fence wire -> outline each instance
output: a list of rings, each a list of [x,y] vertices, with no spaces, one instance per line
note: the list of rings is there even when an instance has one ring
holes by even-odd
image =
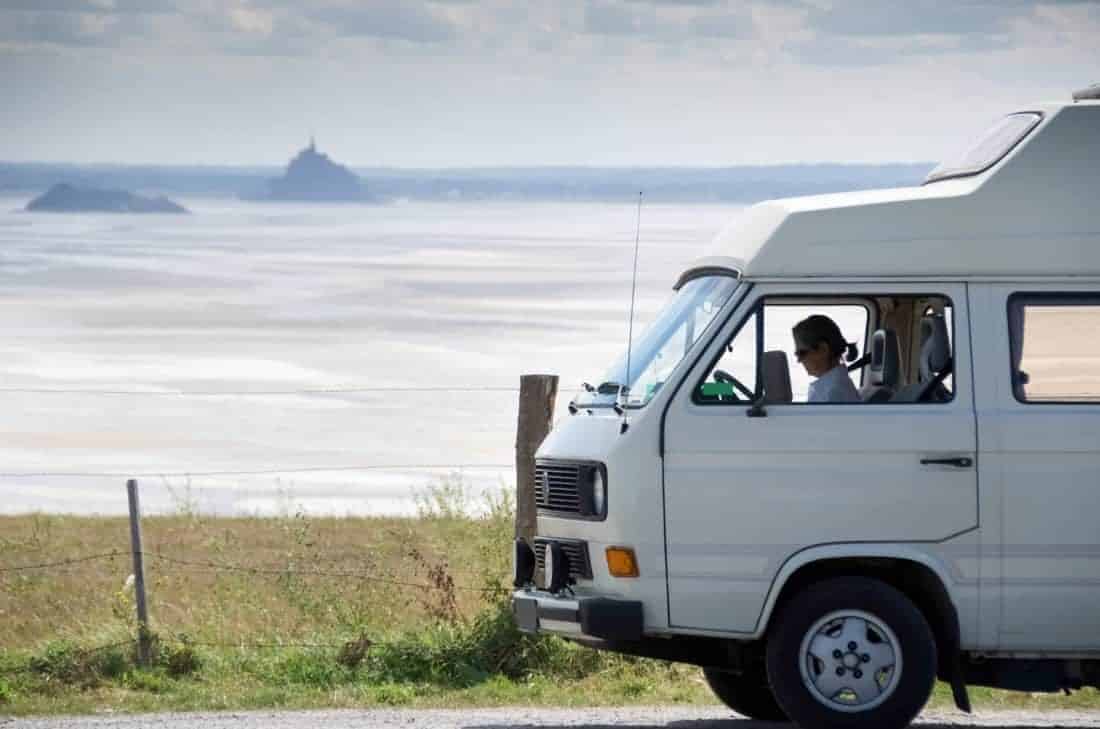
[[[335,650],[344,648],[347,643],[330,643],[283,641],[273,642],[219,641],[195,640],[183,634],[169,630],[165,635],[163,627],[156,635],[161,640],[167,639],[179,644],[187,646],[238,649],[272,649],[276,650],[289,648]]]
[[[205,560],[188,560],[153,551],[142,551],[142,556],[179,567],[191,572],[214,574],[226,572],[278,577],[289,576],[353,579],[415,589],[426,590],[437,589],[436,585],[409,581],[357,571],[285,568],[270,566],[252,566]],[[55,561],[35,564],[0,567],[0,573],[53,569],[99,560],[133,555],[132,551],[114,551]],[[486,594],[491,588],[455,584],[448,586],[456,590]]]
[[[0,573],[58,568],[98,560],[123,556],[129,556],[133,552],[125,551],[114,551],[112,552],[95,554],[58,561],[8,567],[4,567],[0,566]]]
[[[68,394],[114,396],[159,397],[214,397],[223,396],[234,397],[317,395],[330,394],[427,393],[437,394],[444,393],[518,393],[520,388],[500,386],[428,386],[424,387],[412,386],[399,386],[397,387],[329,387],[276,390],[158,390],[123,389],[63,388],[0,388],[0,394]]]
[[[360,465],[296,467],[247,470],[157,472],[86,472],[46,471],[0,472],[0,478],[114,478],[119,479],[142,478],[174,478],[298,474],[305,473],[391,471],[472,470],[496,470],[513,468],[515,464],[486,463],[480,464],[374,464]]]
[[[145,556],[194,571],[205,570],[209,573],[238,572],[257,575],[280,576],[310,576],[333,577],[366,581],[425,590],[435,589],[436,585],[406,581],[364,572],[332,570],[304,570],[292,568],[264,567],[256,567],[201,560],[186,560],[168,556],[158,552],[143,552]],[[488,588],[457,584],[450,586],[457,590],[471,592],[486,593],[492,591]]]

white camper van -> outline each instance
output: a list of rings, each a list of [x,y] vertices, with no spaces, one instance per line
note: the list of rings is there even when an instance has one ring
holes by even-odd
[[[777,200],[753,206],[716,239],[716,253],[682,271],[667,307],[596,386],[579,394],[536,454],[537,539],[516,543],[514,612],[521,629],[558,634],[598,648],[701,665],[717,696],[740,714],[812,727],[903,728],[923,708],[937,676],[950,684],[959,707],[968,711],[967,684],[1047,692],[1100,685],[1100,87],[1090,87],[1068,103],[1043,103],[1003,118],[963,159],[937,167],[920,187]],[[850,378],[855,397],[808,401],[807,351],[819,342],[796,343],[791,328],[811,315],[827,316],[864,355],[829,376]]]

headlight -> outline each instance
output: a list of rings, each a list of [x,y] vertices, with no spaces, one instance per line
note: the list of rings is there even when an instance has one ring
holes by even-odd
[[[593,509],[596,515],[604,515],[606,512],[606,486],[601,469],[597,467],[593,471],[592,496]]]
[[[606,516],[608,499],[606,470],[603,464],[591,463],[582,466],[579,475],[578,487],[580,500],[580,514],[584,517],[601,520]]]

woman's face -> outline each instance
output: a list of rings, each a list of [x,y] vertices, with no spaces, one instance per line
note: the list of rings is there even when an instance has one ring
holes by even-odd
[[[828,345],[825,341],[818,342],[816,346],[811,347],[795,340],[795,357],[803,366],[808,374],[813,377],[819,377],[831,369],[834,363],[830,361],[830,354]]]

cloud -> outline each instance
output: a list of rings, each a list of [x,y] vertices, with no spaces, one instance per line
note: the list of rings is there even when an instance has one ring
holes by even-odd
[[[103,10],[102,4],[91,0],[0,0],[0,12],[15,11],[60,12],[65,13],[98,11]]]
[[[0,0],[0,14],[9,11],[20,11],[40,13],[54,13],[67,14],[71,13],[94,14],[152,14],[176,12],[181,9],[181,3],[177,0]]]
[[[116,23],[111,17],[87,13],[41,13],[21,11],[14,11],[3,14],[4,23],[0,27],[0,40],[17,43],[85,47],[110,45],[117,41],[117,36],[113,33]]]
[[[693,34],[704,37],[728,39],[744,39],[753,37],[755,29],[753,19],[749,14],[730,12],[703,13],[691,19],[690,28]]]
[[[585,4],[584,29],[590,34],[629,37],[681,47],[681,50],[691,50],[692,42],[700,39],[746,39],[754,36],[754,25],[751,13],[741,10],[725,9],[723,0],[590,0]]]
[[[962,39],[956,36],[937,35],[872,38],[853,36],[820,35],[808,39],[790,43],[786,46],[800,62],[813,66],[826,67],[838,67],[881,66],[900,63],[916,58],[1004,50],[1012,46],[1009,38],[996,36]]]
[[[67,48],[117,47],[128,39],[149,37],[149,18],[171,14],[176,6],[175,0],[0,0],[0,41],[20,47]]]
[[[457,57],[487,60],[558,57],[604,64],[625,54],[704,65],[736,61],[766,67],[777,63],[878,66],[920,56],[976,54],[1034,40],[1048,46],[1060,38],[1078,44],[1087,42],[1078,27],[1096,28],[1091,19],[1100,9],[1100,0],[843,0],[565,0],[532,4],[515,0],[159,0],[0,0],[0,40],[24,46],[126,46],[136,53],[179,51],[189,55],[366,56],[371,45],[349,40],[367,38],[400,43],[380,46],[394,52],[414,53],[426,46],[444,46]]]
[[[910,36],[934,34],[955,35],[967,35],[1003,32],[1011,19],[1030,12],[1032,4],[1011,0],[990,1],[962,0],[947,3],[936,0],[910,0],[906,2],[878,2],[874,0],[835,3],[831,7],[812,10],[808,22],[817,31],[828,35],[851,36]]]
[[[439,43],[454,39],[458,33],[457,27],[443,15],[434,12],[426,6],[400,2],[395,2],[388,4],[363,4],[331,5],[304,11],[305,16],[326,25],[340,36],[366,36],[384,39],[393,39],[419,43]]]
[[[157,34],[172,41],[174,49],[193,55],[206,56],[229,55],[235,56],[280,57],[308,56],[333,36],[331,32],[323,33],[318,30],[317,25],[304,19],[297,13],[273,3],[262,4],[245,0],[220,0],[185,16],[177,16],[160,29]]]
[[[710,7],[723,5],[727,4],[725,0],[624,0],[632,4],[677,7]]]
[[[607,0],[590,0],[585,4],[584,17],[584,27],[587,33],[602,35],[650,36],[658,30],[656,14],[652,6],[640,3],[631,5]]]
[[[1096,0],[958,0],[952,3],[918,0],[888,3],[861,0],[809,6],[804,4],[803,31],[782,42],[782,47],[797,63],[815,66],[879,66],[902,63],[910,59],[969,55],[977,59],[990,53],[1007,52],[1030,46],[1033,40],[1043,34],[1052,35],[1055,23],[1051,19],[1071,15],[1078,19],[1100,6]]]
[[[241,6],[228,9],[228,15],[230,22],[235,29],[245,33],[253,33],[268,36],[272,34],[275,23],[273,14],[263,10]]]

